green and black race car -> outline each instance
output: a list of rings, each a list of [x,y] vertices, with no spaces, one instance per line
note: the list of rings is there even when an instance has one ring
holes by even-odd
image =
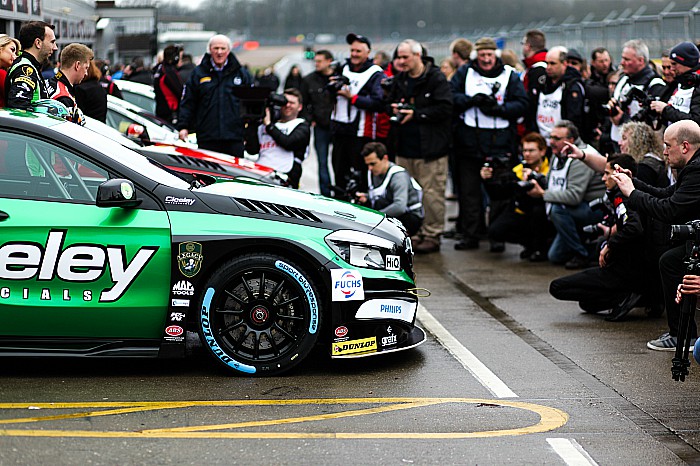
[[[365,356],[413,348],[425,340],[425,334],[415,323],[417,304],[411,244],[402,227],[377,212],[316,195],[250,181],[223,181],[205,177],[190,183],[151,163],[144,157],[89,130],[63,120],[24,111],[0,110],[0,356],[92,356],[184,357],[187,331],[198,332],[205,347],[224,365],[239,373],[261,375],[282,373],[302,361],[316,344],[323,344],[334,358]]]

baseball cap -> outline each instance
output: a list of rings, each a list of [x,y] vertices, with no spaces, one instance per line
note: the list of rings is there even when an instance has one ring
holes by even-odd
[[[358,42],[364,43],[369,47],[367,48],[371,49],[371,44],[369,40],[369,39],[364,36],[353,33],[351,33],[346,36],[346,41],[348,44],[352,44],[352,43],[357,41]]]

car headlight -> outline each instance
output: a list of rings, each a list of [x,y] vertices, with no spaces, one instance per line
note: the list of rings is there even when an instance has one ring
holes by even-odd
[[[325,238],[326,242],[333,251],[345,261],[350,264],[357,267],[377,269],[385,270],[386,266],[386,256],[392,252],[395,246],[393,242],[377,236],[361,232],[349,230],[340,230],[330,234]]]

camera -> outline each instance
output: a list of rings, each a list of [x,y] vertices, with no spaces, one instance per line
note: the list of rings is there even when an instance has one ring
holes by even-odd
[[[546,175],[539,173],[535,172],[531,172],[526,180],[521,180],[516,183],[519,190],[523,192],[527,192],[534,188],[535,184],[536,183],[545,190],[547,183]]]
[[[600,224],[610,228],[614,225],[615,218],[612,214],[611,205],[606,193],[605,196],[593,200],[588,203],[592,211],[601,211],[605,214]],[[596,224],[587,225],[582,228],[582,231],[587,234],[597,237],[603,233],[603,229],[596,223]]]
[[[345,186],[342,187],[334,185],[330,186],[331,190],[336,194],[334,198],[344,200],[354,204],[358,202],[356,195],[360,187],[361,172],[353,167],[350,170],[350,174],[345,176]]]
[[[387,77],[381,80],[380,83],[381,88],[382,86],[383,91],[388,93],[391,89],[393,85],[394,81],[394,76],[390,76],[392,77]]]
[[[394,123],[398,123],[400,124],[406,116],[406,114],[402,113],[397,113],[390,117],[390,121]],[[397,110],[410,110],[415,108],[413,105],[405,103],[398,103],[397,106]]]
[[[679,225],[671,225],[671,231],[670,240],[676,240],[684,241],[691,240],[700,243],[700,220],[694,220],[685,224]]]
[[[277,94],[273,92],[267,98],[265,102],[265,106],[270,110],[270,115],[271,123],[274,123],[279,120],[280,116],[280,112],[281,108],[287,104],[287,100],[285,96],[281,94]]]

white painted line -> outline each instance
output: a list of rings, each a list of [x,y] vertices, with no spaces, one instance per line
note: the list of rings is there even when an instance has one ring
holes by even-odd
[[[519,397],[513,391],[465,347],[440,324],[427,310],[422,304],[418,305],[417,317],[426,329],[435,336],[442,345],[486,388],[495,396],[501,398],[512,398]]]
[[[563,460],[568,466],[597,466],[597,464],[576,440],[563,438],[547,438],[547,441],[554,450]]]

